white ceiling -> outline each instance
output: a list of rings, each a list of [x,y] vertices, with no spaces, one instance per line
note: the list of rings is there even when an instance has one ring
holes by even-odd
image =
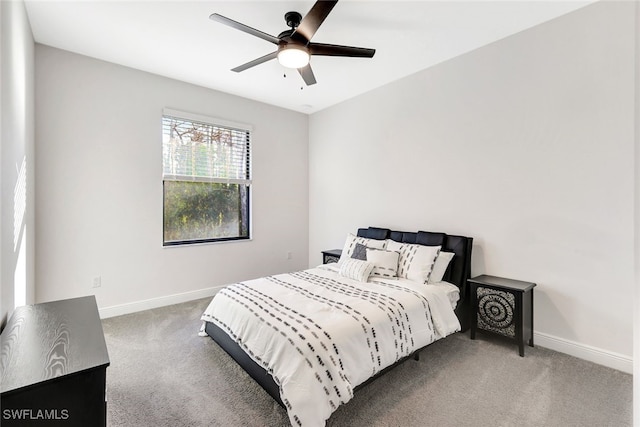
[[[305,113],[312,113],[431,66],[582,7],[594,0],[548,1],[370,1],[344,0],[339,2],[312,39],[317,42],[376,48],[376,55],[371,59],[312,56],[311,62],[318,84],[306,87],[296,70],[287,70],[273,60],[240,73],[229,71],[234,67],[274,51],[273,44],[210,20],[209,15],[215,12],[275,36],[287,28],[283,13],[293,10],[305,15],[315,1],[93,1],[26,0],[26,7],[36,42],[149,72]]]

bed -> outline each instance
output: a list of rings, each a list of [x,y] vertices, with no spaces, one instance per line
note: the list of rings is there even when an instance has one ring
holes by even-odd
[[[295,426],[322,426],[338,406],[349,401],[356,390],[409,358],[417,359],[420,351],[431,343],[469,327],[469,293],[467,289],[473,238],[436,232],[401,232],[378,227],[367,227],[348,235],[339,262],[296,272],[272,276],[229,285],[218,292],[204,312],[202,334],[210,336],[222,348],[287,411],[291,424]]]

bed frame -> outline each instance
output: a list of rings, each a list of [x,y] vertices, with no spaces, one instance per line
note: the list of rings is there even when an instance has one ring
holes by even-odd
[[[443,251],[451,252],[455,254],[447,269],[443,280],[454,284],[460,288],[460,297],[455,312],[461,324],[461,332],[466,331],[470,325],[469,311],[470,297],[467,281],[470,277],[471,255],[473,239],[469,237],[450,235],[438,232],[408,232],[394,231],[384,228],[372,227],[358,229],[357,236],[380,240],[389,238],[397,242],[419,244],[427,246],[442,246]],[[271,375],[246,354],[243,349],[221,329],[211,322],[205,322],[205,332],[224,350],[259,384],[283,407],[285,407],[280,397],[279,388]],[[419,352],[425,347],[423,347],[380,372],[359,386],[355,387],[354,392],[409,358],[418,359]]]

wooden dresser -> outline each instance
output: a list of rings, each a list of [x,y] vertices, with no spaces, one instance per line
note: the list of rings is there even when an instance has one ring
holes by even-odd
[[[94,295],[90,296],[21,307],[15,309],[1,335],[0,374],[0,398],[1,402],[0,423],[4,426],[44,425],[49,426],[106,426],[106,369],[110,364],[102,327]]]

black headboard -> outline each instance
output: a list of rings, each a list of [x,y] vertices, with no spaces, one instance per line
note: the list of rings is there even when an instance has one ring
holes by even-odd
[[[470,327],[469,310],[470,298],[467,281],[470,277],[471,257],[473,238],[448,234],[440,232],[427,232],[423,231],[411,232],[393,231],[389,229],[377,227],[358,228],[357,236],[380,240],[391,239],[397,242],[419,244],[427,246],[441,246],[443,251],[451,252],[455,254],[445,273],[444,280],[454,284],[460,288],[460,299],[455,311],[461,324],[462,332]]]

